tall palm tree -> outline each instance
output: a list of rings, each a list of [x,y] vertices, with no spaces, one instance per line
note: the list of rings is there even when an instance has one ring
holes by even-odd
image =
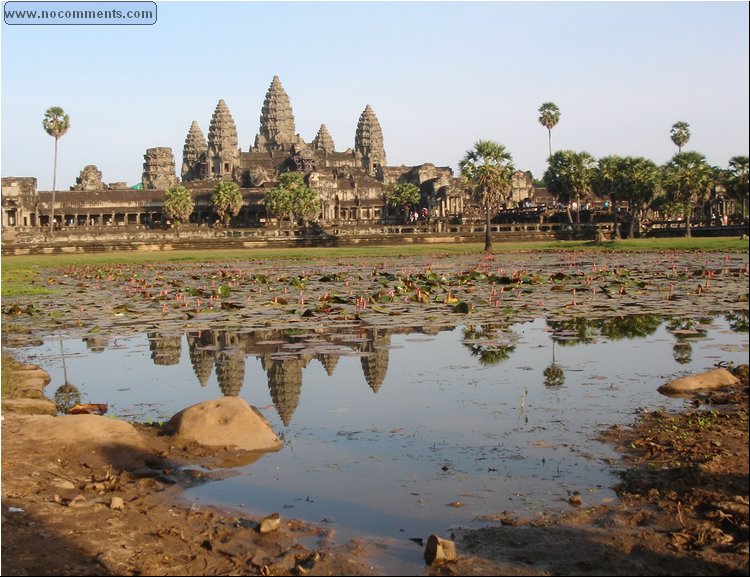
[[[560,110],[553,102],[547,102],[542,104],[538,111],[540,115],[538,119],[541,124],[548,129],[549,151],[549,156],[552,156],[551,141],[551,129],[555,127],[559,120],[560,116]]]
[[[492,250],[492,243],[490,231],[491,213],[492,209],[497,207],[501,199],[511,191],[512,178],[515,170],[512,160],[512,155],[502,144],[488,140],[479,140],[474,144],[474,148],[466,152],[465,157],[459,162],[459,166],[462,180],[469,189],[477,202],[484,207],[486,220],[485,227],[485,246],[484,250],[488,252]]]
[[[682,208],[686,222],[686,237],[691,237],[691,228],[690,221],[693,206],[697,203],[702,203],[711,190],[715,183],[715,171],[706,161],[705,157],[699,152],[677,153],[664,167],[664,187],[670,198]]]
[[[689,123],[682,121],[678,121],[672,126],[670,134],[672,141],[678,148],[678,153],[682,153],[682,148],[686,145],[690,137]]]
[[[70,127],[70,122],[69,117],[62,108],[57,106],[48,108],[43,119],[43,127],[46,132],[55,139],[52,194],[50,212],[50,220],[49,224],[50,234],[53,234],[54,226],[54,212],[56,188],[56,176],[58,149],[58,142],[59,138],[66,134]]]

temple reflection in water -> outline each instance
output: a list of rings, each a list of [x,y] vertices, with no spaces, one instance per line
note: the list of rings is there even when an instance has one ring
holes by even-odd
[[[435,335],[441,332],[455,330],[451,325],[387,327],[367,325],[340,326],[338,332],[285,329],[250,331],[224,329],[190,330],[185,332],[153,330],[147,334],[152,362],[157,365],[177,365],[181,360],[183,341],[185,336],[193,371],[201,387],[206,387],[214,371],[221,393],[226,396],[239,396],[244,385],[246,357],[250,355],[257,357],[267,376],[267,384],[273,404],[284,425],[289,426],[300,399],[304,369],[313,361],[318,361],[329,377],[334,374],[341,356],[359,357],[364,380],[375,394],[379,391],[386,378],[393,335]],[[705,335],[704,327],[711,319],[664,318],[654,314],[637,314],[595,319],[580,317],[569,321],[546,321],[552,343],[567,347],[592,343],[601,339],[611,341],[646,337],[653,334],[664,321],[674,340],[674,357],[679,362],[684,362],[681,355],[689,357],[692,341]],[[484,366],[505,362],[515,353],[518,337],[507,322],[477,325],[465,325],[462,330],[462,345]],[[555,359],[553,346],[551,362],[544,374],[544,383],[549,386],[561,386],[565,381],[563,366]],[[100,352],[114,345],[109,337],[89,336],[83,339],[91,352]],[[747,314],[725,316],[732,330],[742,332],[747,330]]]
[[[329,376],[333,375],[341,356],[359,356],[365,381],[375,394],[379,391],[387,374],[391,339],[394,334],[419,334],[433,335],[443,330],[452,330],[447,327],[387,327],[351,327],[350,332],[326,333],[305,332],[301,334],[293,330],[237,331],[227,329],[187,331],[186,338],[191,365],[200,385],[205,387],[214,371],[222,394],[226,396],[239,396],[244,383],[246,355],[258,357],[267,376],[270,395],[277,412],[285,426],[289,425],[300,398],[304,369],[313,361],[318,361]],[[159,366],[179,364],[182,352],[182,334],[152,331],[147,334],[152,361]]]

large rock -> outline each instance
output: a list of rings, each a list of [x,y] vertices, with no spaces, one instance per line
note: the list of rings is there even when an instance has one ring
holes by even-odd
[[[735,386],[739,384],[739,379],[726,369],[722,368],[717,368],[700,374],[683,377],[672,381],[661,386],[657,389],[659,393],[670,396],[689,395],[695,392],[700,391],[716,390],[724,387]]]
[[[187,445],[193,443],[214,447],[234,448],[247,451],[274,451],[280,449],[282,444],[263,415],[239,397],[224,397],[216,400],[206,401],[189,407],[173,416],[165,426],[164,431],[172,436],[175,443]]]

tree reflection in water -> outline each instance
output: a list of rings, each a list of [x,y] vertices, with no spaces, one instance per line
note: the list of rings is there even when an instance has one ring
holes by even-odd
[[[545,386],[550,387],[558,387],[563,385],[565,381],[565,376],[564,371],[561,366],[556,363],[555,354],[555,340],[553,337],[552,342],[552,363],[544,369],[543,373]]]
[[[668,319],[666,327],[669,332],[675,337],[675,343],[673,347],[673,357],[676,362],[680,364],[689,364],[692,360],[692,340],[698,338],[702,338],[706,336],[706,330],[700,327],[702,325],[711,323],[713,319],[707,318],[700,318],[698,319],[681,317]]]
[[[484,366],[491,366],[508,360],[516,348],[516,336],[508,329],[507,325],[486,324],[484,325],[468,325],[463,328],[463,345],[468,348],[472,356],[478,357],[480,363]]]

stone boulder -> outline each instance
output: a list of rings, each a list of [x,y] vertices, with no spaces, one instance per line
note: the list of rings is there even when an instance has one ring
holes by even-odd
[[[738,385],[740,380],[730,372],[724,368],[716,368],[700,374],[682,377],[667,383],[661,386],[657,389],[659,393],[670,396],[690,395],[699,391],[708,391]]]
[[[275,451],[281,448],[282,444],[263,415],[255,408],[250,406],[245,400],[238,397],[224,397],[219,399],[207,401],[191,406],[174,415],[164,427],[164,432],[172,436],[175,444],[188,445],[193,443],[211,447],[233,448],[245,451]]]

